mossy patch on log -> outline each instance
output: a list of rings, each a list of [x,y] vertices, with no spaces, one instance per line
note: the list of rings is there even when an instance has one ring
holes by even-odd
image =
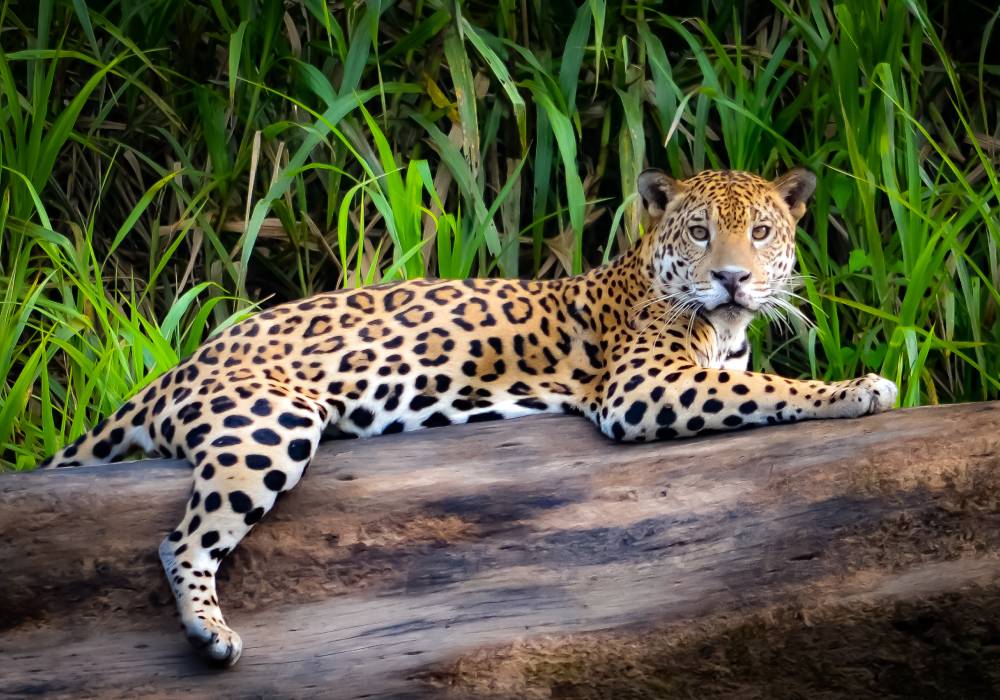
[[[985,698],[1000,695],[1000,585],[943,594],[926,599],[827,605],[806,610],[798,605],[778,606],[749,614],[723,613],[699,620],[628,631],[583,634],[537,639],[467,655],[445,669],[427,675],[425,679],[454,697],[596,699],[726,698],[731,699],[802,698]]]

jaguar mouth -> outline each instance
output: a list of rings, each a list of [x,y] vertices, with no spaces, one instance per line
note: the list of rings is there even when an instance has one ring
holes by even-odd
[[[753,309],[746,305],[733,300],[722,303],[710,308],[704,307],[705,311],[712,313],[730,313],[734,314],[744,312],[753,313]]]
[[[713,307],[703,306],[699,312],[706,316],[718,319],[729,319],[734,320],[747,318],[756,314],[756,310],[744,304],[732,300],[717,305]]]

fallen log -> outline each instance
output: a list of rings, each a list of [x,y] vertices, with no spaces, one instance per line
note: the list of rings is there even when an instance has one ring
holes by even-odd
[[[748,672],[755,640],[773,650],[781,640],[800,640],[786,653],[830,665],[830,646],[846,635],[796,637],[847,620],[861,640],[923,624],[885,613],[910,604],[915,619],[964,601],[1000,620],[1000,402],[904,410],[857,420],[813,422],[647,445],[613,445],[579,418],[542,417],[324,444],[305,479],[224,563],[220,576],[221,606],[246,643],[243,658],[232,671],[203,667],[177,631],[173,602],[156,558],[156,545],[179,519],[189,487],[189,468],[178,462],[153,461],[0,476],[0,698],[35,694],[112,697],[163,696],[398,697],[585,697],[752,694],[736,680],[775,676]],[[1000,626],[984,621],[975,638],[982,655],[1000,660]],[[967,653],[954,670],[962,681],[1000,689],[996,670],[970,677]],[[692,658],[728,679],[714,690]],[[924,644],[929,659],[945,663],[950,637],[943,651]],[[746,638],[741,658],[729,645],[736,630]],[[729,654],[725,660],[703,655],[705,644]],[[857,662],[869,671],[885,661]]]

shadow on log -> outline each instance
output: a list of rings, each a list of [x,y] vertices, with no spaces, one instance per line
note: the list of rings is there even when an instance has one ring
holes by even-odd
[[[580,418],[543,417],[325,444],[305,479],[226,561],[220,574],[221,606],[247,646],[236,668],[221,672],[201,665],[177,630],[173,602],[155,554],[158,543],[179,519],[190,484],[186,465],[157,461],[0,476],[0,695],[244,697],[747,697],[871,695],[989,696],[1000,686],[1000,402],[905,410],[857,420],[814,422],[664,443],[628,446],[609,443]]]

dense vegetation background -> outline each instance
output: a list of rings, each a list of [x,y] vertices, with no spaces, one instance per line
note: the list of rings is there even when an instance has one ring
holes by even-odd
[[[900,382],[902,405],[1000,397],[1000,224],[995,214],[1000,194],[1000,64],[994,30],[999,11],[988,3],[917,0],[797,0],[616,3],[605,0],[252,1],[0,2],[0,466],[30,467],[191,351],[215,329],[254,308],[328,289],[422,276],[553,276],[580,272],[617,254],[643,233],[633,183],[648,163],[682,176],[710,166],[748,169],[769,175],[805,163],[820,175],[817,195],[799,238],[802,310],[816,325],[754,326],[754,367],[834,379],[876,370]]]

